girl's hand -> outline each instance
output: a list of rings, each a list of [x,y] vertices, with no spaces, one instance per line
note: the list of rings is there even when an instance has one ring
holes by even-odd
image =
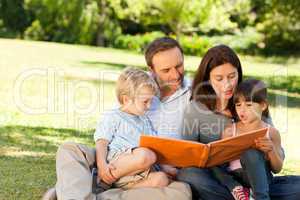
[[[255,145],[257,149],[265,153],[266,154],[270,153],[270,152],[274,151],[275,147],[274,144],[270,138],[266,137],[260,137],[262,138],[257,138],[255,141]]]
[[[98,169],[98,175],[100,179],[101,180],[110,185],[111,184],[115,182],[117,180],[113,175],[111,171],[112,171],[116,169],[114,165],[110,163],[111,164],[105,164],[99,168]]]
[[[161,167],[161,168],[163,172],[164,172],[169,176],[172,178],[175,178],[178,172],[178,169],[177,168],[170,165],[167,165],[163,164],[159,166]]]

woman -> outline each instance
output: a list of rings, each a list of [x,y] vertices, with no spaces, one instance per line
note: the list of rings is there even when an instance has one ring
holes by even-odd
[[[182,132],[185,139],[198,141],[202,143],[208,143],[220,139],[221,135],[227,125],[232,122],[234,109],[233,102],[233,94],[237,86],[242,80],[242,68],[239,59],[233,50],[223,44],[212,48],[205,54],[200,64],[195,76],[192,87],[192,95],[191,100],[185,111],[184,116],[183,128]],[[267,173],[268,169],[268,165],[260,160],[263,159],[263,153],[255,149],[250,149],[241,156],[241,162],[243,166],[247,166],[247,175],[255,186],[259,189],[258,193],[269,193],[272,199],[295,199],[299,198],[300,192],[300,177],[287,177],[271,178],[271,174]],[[195,197],[199,197],[203,200],[235,200],[229,191],[214,178],[210,169],[190,168],[185,168],[180,170],[177,176],[177,180],[189,183],[191,187]],[[264,119],[267,123],[271,123],[271,119]],[[284,153],[282,150],[280,157],[284,158]],[[280,180],[285,180],[284,184]]]

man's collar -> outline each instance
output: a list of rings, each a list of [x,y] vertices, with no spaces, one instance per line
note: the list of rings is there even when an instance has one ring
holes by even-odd
[[[181,96],[185,93],[189,91],[191,86],[191,84],[190,80],[185,77],[184,78],[182,84],[182,86],[176,90],[173,94],[161,100],[161,102],[165,102],[164,103],[170,102],[176,99]]]

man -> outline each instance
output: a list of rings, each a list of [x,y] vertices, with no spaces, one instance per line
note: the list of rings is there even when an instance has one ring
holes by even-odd
[[[180,128],[184,109],[190,97],[190,91],[187,82],[184,78],[184,59],[182,49],[176,40],[167,37],[155,39],[148,47],[145,53],[145,58],[150,72],[158,83],[161,97],[154,99],[148,115],[153,124],[154,128],[158,131],[158,134],[168,137],[180,137]],[[79,144],[73,143],[65,143],[60,146],[57,152],[56,166],[57,176],[57,182],[55,190],[51,190],[44,199],[54,196],[56,189],[57,199],[88,199],[92,200],[98,198],[92,192],[92,180],[91,169],[95,162],[95,150]],[[101,199],[158,199],[191,199],[191,193],[189,187],[185,184],[176,182],[163,189],[151,188],[146,188],[123,191],[120,189],[111,189],[98,195]],[[175,168],[170,167],[174,176],[177,172]]]

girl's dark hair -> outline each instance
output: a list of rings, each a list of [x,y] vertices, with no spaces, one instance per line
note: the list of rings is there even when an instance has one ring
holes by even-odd
[[[233,99],[234,104],[240,102],[241,98],[246,101],[249,101],[257,103],[265,103],[267,104],[267,108],[263,111],[262,116],[265,118],[269,118],[269,112],[267,96],[267,88],[266,84],[262,81],[254,79],[248,79],[239,84],[235,92]],[[237,120],[238,118],[237,113],[235,111],[234,116]]]
[[[238,70],[238,85],[242,80],[242,67],[239,59],[235,52],[229,47],[225,45],[217,45],[217,46],[210,48],[207,52],[202,59],[200,64],[197,70],[192,86],[192,94],[191,99],[197,102],[199,102],[207,106],[208,109],[214,111],[216,108],[216,94],[209,82],[210,72],[216,67],[224,64],[229,63]],[[229,111],[234,111],[234,105],[231,97],[227,106],[231,110]]]

